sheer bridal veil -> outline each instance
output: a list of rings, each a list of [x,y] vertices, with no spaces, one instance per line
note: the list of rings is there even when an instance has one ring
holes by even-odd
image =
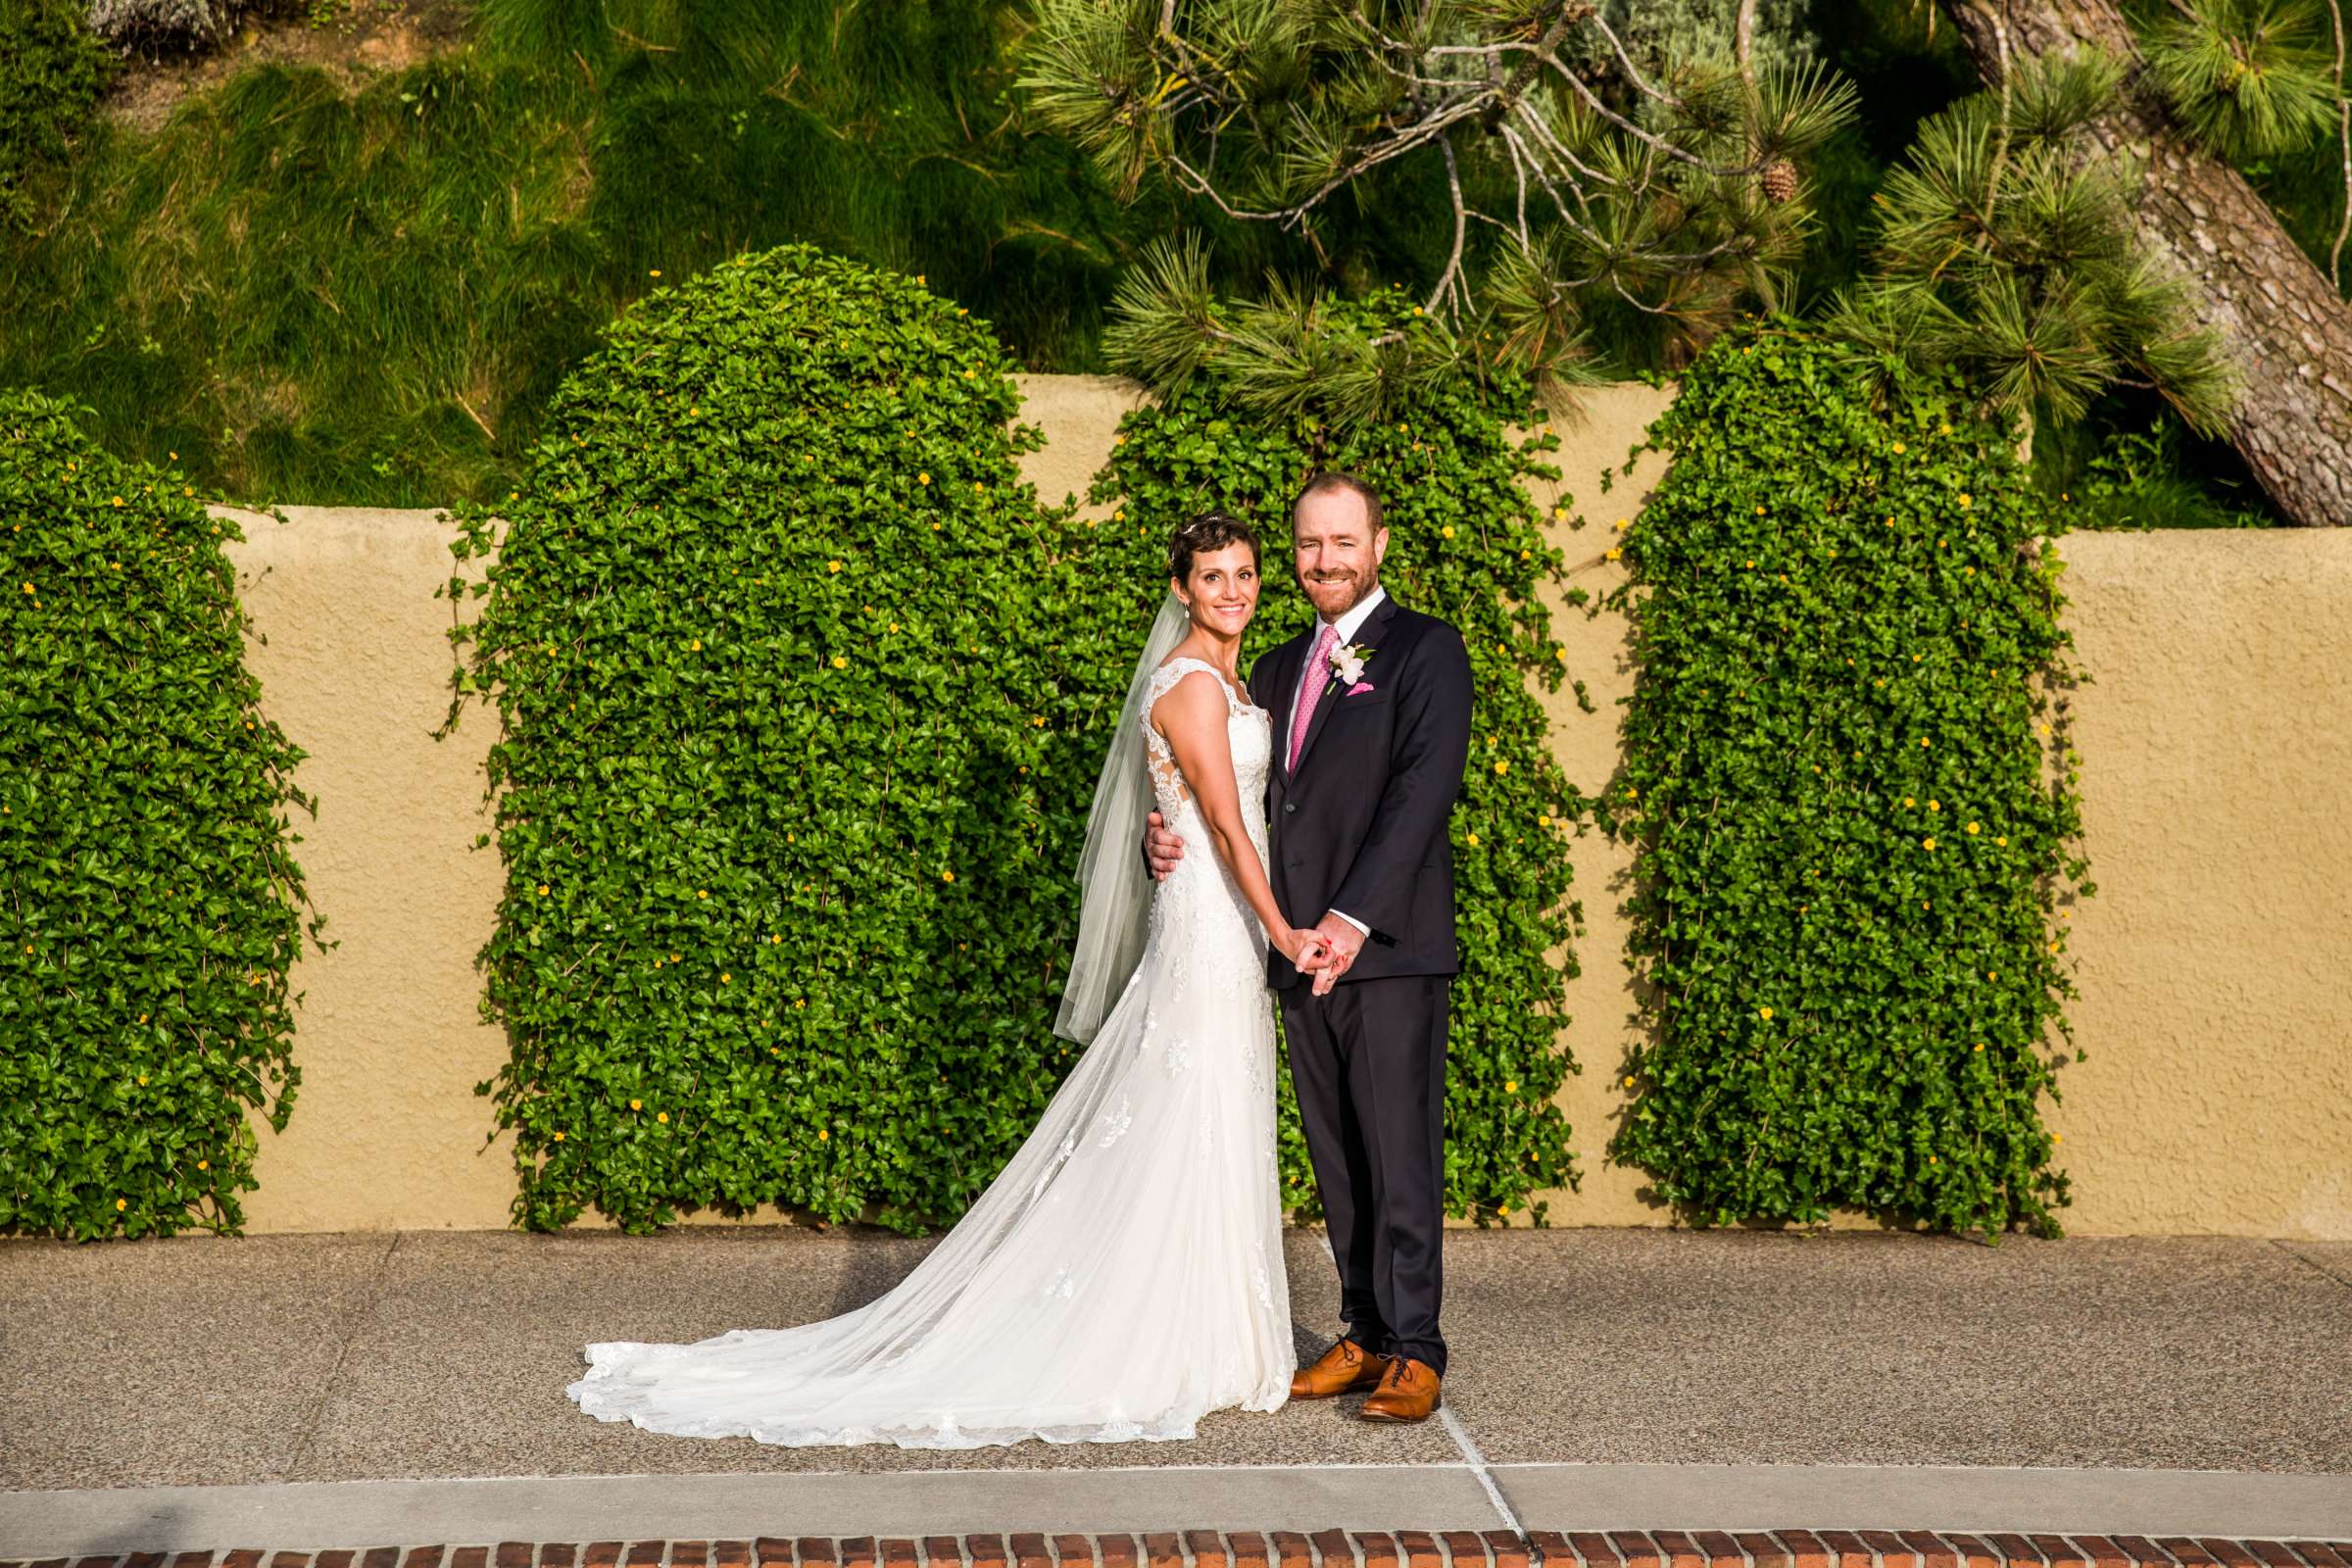
[[[1190,629],[1190,615],[1184,602],[1171,591],[1164,594],[1134,669],[1098,781],[1077,876],[1082,891],[1080,926],[1054,1033],[1082,1044],[1090,1042],[1123,992],[1141,958],[1146,938],[1152,881],[1140,848],[1146,817],[1155,807],[1141,732],[1146,692],[1156,668]]]

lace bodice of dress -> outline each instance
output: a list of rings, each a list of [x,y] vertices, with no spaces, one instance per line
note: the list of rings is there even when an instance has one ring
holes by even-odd
[[[1272,755],[1271,714],[1240,698],[1212,665],[1201,660],[1182,656],[1159,666],[1149,683],[1140,721],[1157,807],[1169,829],[1185,840],[1187,853],[1161,887],[1152,915],[1155,926],[1164,912],[1156,906],[1168,899],[1198,897],[1196,885],[1220,886],[1230,909],[1248,929],[1252,945],[1263,941],[1263,932],[1233,875],[1217,855],[1196,801],[1167,741],[1152,722],[1153,707],[1184,677],[1197,671],[1206,672],[1224,694],[1228,705],[1228,736],[1244,825],[1263,866],[1269,852],[1264,801]]]

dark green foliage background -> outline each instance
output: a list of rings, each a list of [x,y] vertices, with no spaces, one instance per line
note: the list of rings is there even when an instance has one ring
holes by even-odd
[[[245,1105],[282,1132],[297,1094],[287,979],[307,901],[285,806],[317,807],[290,780],[304,754],[259,711],[260,683],[242,666],[244,616],[222,542],[243,537],[235,522],[212,515],[178,470],[116,461],[79,430],[72,405],[18,390],[0,398],[0,553],[7,559],[0,670],[0,1228],[88,1239],[239,1229],[257,1143]]]
[[[1039,433],[1019,425],[1010,361],[986,327],[909,280],[792,246],[732,262],[635,307],[557,397],[525,484],[505,505],[460,507],[458,592],[485,603],[457,628],[460,689],[493,695],[505,727],[489,758],[508,884],[485,962],[487,1011],[510,1031],[513,1060],[479,1089],[516,1135],[518,1224],[558,1228],[593,1205],[632,1231],[669,1223],[686,1203],[737,1212],[764,1202],[915,1231],[957,1218],[1029,1130],[1075,1050],[1050,1032],[1079,907],[1074,873],[1109,726],[1161,587],[1167,529],[1211,497],[1266,521],[1303,473],[1316,436],[1307,426],[1245,440],[1215,420],[1206,384],[1173,410],[1130,417],[1110,488],[1132,497],[1102,525],[1040,504],[1014,466]],[[1469,633],[1481,682],[1478,761],[1457,825],[1468,965],[1457,1010],[1448,1200],[1483,1217],[1570,1179],[1566,1127],[1549,1102],[1567,1065],[1553,1045],[1562,975],[1543,955],[1566,936],[1562,825],[1575,798],[1544,750],[1542,712],[1520,673],[1557,665],[1533,584],[1556,566],[1513,479],[1534,460],[1501,430],[1511,397],[1461,390],[1331,452],[1398,496],[1395,591]],[[1292,589],[1269,597],[1261,643],[1304,611]],[[1306,1191],[1296,1131],[1285,1143],[1292,1199]]]
[[[2055,906],[2095,891],[2068,844],[2081,836],[2075,755],[2049,690],[2071,684],[2055,546],[2034,542],[2043,514],[2013,457],[2012,437],[1949,383],[1900,375],[1883,407],[1854,390],[1829,348],[1785,319],[1729,332],[1697,361],[1647,440],[1674,453],[1668,474],[1624,538],[1632,579],[1609,597],[1633,616],[1640,675],[1624,723],[1627,760],[1603,815],[1639,846],[1631,950],[1642,970],[1655,1037],[1629,1057],[1632,1109],[1609,1147],[1698,1223],[1820,1219],[1838,1207],[1938,1228],[2055,1234],[2068,1190],[2037,1103],[2060,1093],[2044,1021],[2072,1040],[2060,999],[2075,995]]]
[[[1095,370],[1113,287],[1147,241],[1180,226],[1204,233],[1220,289],[1254,288],[1269,267],[1352,294],[1397,279],[1426,291],[1451,252],[1444,165],[1430,148],[1367,176],[1361,195],[1327,207],[1320,248],[1152,186],[1122,206],[1073,146],[1033,123],[1011,84],[1029,9],[1015,0],[709,0],[689,8],[659,0],[498,0],[425,16],[427,58],[376,73],[344,40],[327,65],[257,60],[192,89],[161,125],[91,102],[103,55],[67,0],[0,3],[0,201],[18,220],[0,220],[0,383],[30,384],[93,408],[87,427],[114,450],[154,459],[169,448],[201,485],[320,504],[416,506],[503,495],[527,466],[549,399],[614,313],[653,284],[788,240],[915,274],[987,318],[1032,371]],[[1822,60],[1858,82],[1864,109],[1810,168],[1822,223],[1787,298],[1810,306],[1857,275],[1873,192],[1923,118],[1978,86],[1952,26],[1915,0],[1816,0],[1802,24]],[[2074,440],[2036,432],[2035,463],[2052,503],[2089,483],[2082,466],[2113,437],[2111,512],[2129,524],[2233,526],[2274,515],[2234,453],[2223,443],[2153,441],[2177,421],[2153,399],[2121,399],[2101,408]],[[2331,243],[2343,197],[2331,136],[2245,172],[2315,259]],[[1612,372],[1682,363],[1671,321],[1628,307],[1594,310],[1591,341]],[[2166,13],[2161,0],[2128,0],[2137,21]],[[1723,32],[1731,7],[1702,8]]]
[[[50,178],[34,232],[0,231],[0,382],[34,384],[95,407],[92,430],[121,452],[178,451],[200,483],[302,503],[420,507],[496,499],[520,482],[555,392],[630,300],[737,255],[794,241],[918,276],[990,321],[1032,371],[1099,369],[1098,335],[1118,275],[1145,240],[1178,222],[1179,204],[1162,194],[1120,208],[1073,146],[1023,122],[1006,47],[1023,25],[1015,0],[706,0],[686,8],[662,0],[493,0],[467,13],[432,12],[465,30],[402,69],[359,74],[284,59],[238,66],[151,129],[100,113]],[[1429,211],[1425,180],[1417,194],[1340,227],[1332,241],[1356,267],[1390,277],[1420,267],[1390,238],[1391,223]],[[1304,243],[1260,224],[1211,222],[1220,279],[1253,282],[1267,266],[1310,263]]]
[[[1539,418],[1522,382],[1453,383],[1407,399],[1397,418],[1342,431],[1310,413],[1293,419],[1223,414],[1223,388],[1212,369],[1161,404],[1132,412],[1093,499],[1122,502],[1122,524],[1110,528],[1093,573],[1107,580],[1149,580],[1173,523],[1210,506],[1252,520],[1269,547],[1262,599],[1245,643],[1242,665],[1309,626],[1314,612],[1296,583],[1289,547],[1288,502],[1306,476],[1323,466],[1358,473],[1381,495],[1392,538],[1381,580],[1399,603],[1449,621],[1462,631],[1473,666],[1476,710],[1463,797],[1450,821],[1462,970],[1453,983],[1446,1091],[1446,1210],[1487,1224],[1525,1211],[1542,1224],[1546,1206],[1531,1194],[1579,1184],[1567,1121],[1552,1101],[1574,1063],[1561,1043],[1566,979],[1580,971],[1566,946],[1582,916],[1569,894],[1568,828],[1589,807],[1549,754],[1547,717],[1529,681],[1556,691],[1565,671],[1537,587],[1562,572],[1562,554],[1546,542],[1522,480],[1558,474],[1539,462],[1557,437],[1515,438],[1508,425]],[[1312,1181],[1287,1071],[1279,1076],[1285,1204],[1314,1212]],[[1376,330],[1431,331],[1396,292],[1329,309],[1362,318]],[[1125,618],[1092,662],[1124,672],[1138,618]]]

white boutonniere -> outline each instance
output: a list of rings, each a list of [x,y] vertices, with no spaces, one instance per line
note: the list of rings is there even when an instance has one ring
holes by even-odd
[[[1329,657],[1333,675],[1352,688],[1360,683],[1366,662],[1376,651],[1374,647],[1358,644],[1349,644],[1335,648]]]

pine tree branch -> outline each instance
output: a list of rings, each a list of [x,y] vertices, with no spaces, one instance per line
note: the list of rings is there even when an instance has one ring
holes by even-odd
[[[1482,126],[1489,135],[1493,133],[1537,78],[1543,61],[1551,57],[1572,24],[1594,14],[1594,7],[1580,0],[1559,5],[1552,19],[1534,46],[1532,58],[1519,62],[1506,76],[1482,116]]]
[[[1466,212],[1457,159],[1450,137],[1440,140],[1446,164],[1448,191],[1453,218],[1453,234],[1448,260],[1425,304],[1425,310],[1435,314],[1450,289],[1458,291],[1466,225]]]
[[[1386,142],[1378,143],[1323,182],[1306,197],[1281,208],[1259,210],[1234,207],[1178,154],[1168,154],[1169,166],[1178,172],[1190,190],[1210,200],[1227,216],[1238,220],[1273,221],[1285,225],[1296,224],[1331,196],[1360,176],[1434,140],[1443,140],[1445,131],[1472,115],[1477,100],[1470,100],[1412,122]]]
[[[1546,55],[1543,60],[1578,96],[1592,111],[1613,125],[1662,154],[1718,177],[1726,177],[1755,172],[1754,164],[1719,166],[1662,138],[1620,114],[1603,102],[1577,74],[1554,56]],[[1662,101],[1673,102],[1660,95]]]

